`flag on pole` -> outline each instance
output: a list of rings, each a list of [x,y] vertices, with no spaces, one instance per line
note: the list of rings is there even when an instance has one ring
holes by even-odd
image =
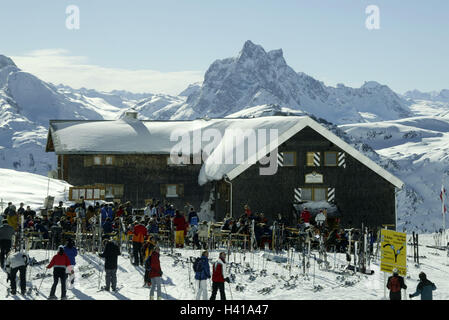
[[[445,204],[445,201],[446,191],[444,187],[444,186],[443,184],[441,190],[440,194],[440,198],[442,202],[442,214],[445,215],[447,211]]]

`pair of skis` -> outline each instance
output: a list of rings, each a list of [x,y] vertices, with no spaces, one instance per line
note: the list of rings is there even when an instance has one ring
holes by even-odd
[[[97,293],[100,292],[108,292],[113,293],[111,294],[118,293],[124,286],[122,285],[120,286],[119,286],[114,290],[106,290],[106,287],[104,286],[100,288],[101,289],[97,291]]]
[[[414,232],[412,233],[413,247],[414,261],[419,267],[419,243],[418,234]]]

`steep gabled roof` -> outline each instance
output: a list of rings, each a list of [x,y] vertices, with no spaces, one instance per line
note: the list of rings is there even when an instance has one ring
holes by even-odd
[[[276,148],[306,127],[309,127],[372,170],[398,188],[402,188],[403,182],[368,158],[321,125],[309,117],[303,116],[271,116],[247,119],[226,118],[222,119],[201,119],[189,121],[143,121],[131,119],[125,119],[110,121],[50,121],[49,138],[47,145],[53,144],[54,148],[47,148],[47,152],[53,150],[58,154],[170,154],[179,140],[170,139],[172,134],[179,129],[185,130],[192,136],[197,132],[204,132],[208,129],[213,129],[219,132],[220,136],[209,158],[203,163],[199,176],[199,183],[203,184],[211,180],[219,180],[226,176],[232,180]],[[267,135],[261,140],[257,135],[257,146],[250,148],[247,140],[243,139],[238,142],[232,133],[232,129],[247,130],[256,130],[265,129]],[[231,153],[235,154],[238,148],[245,148],[244,161],[237,163],[226,163],[214,161],[216,154],[222,156]],[[202,145],[190,140],[190,154],[199,154],[204,147],[204,140]],[[277,139],[272,138],[269,134],[270,129],[277,129]],[[229,144],[234,149],[228,150]]]
[[[290,128],[281,134],[278,139],[278,145],[280,145],[302,130],[306,127],[309,127],[337,146],[341,149],[388,181],[396,187],[402,189],[404,183],[398,178],[364,155],[347,143],[330,131],[309,117],[298,117],[300,119],[296,125]],[[255,162],[251,162],[252,164],[241,164],[235,167],[226,174],[229,179],[232,180],[251,166]],[[263,157],[257,157],[256,162],[260,160]],[[270,148],[269,152],[273,151],[276,148]]]

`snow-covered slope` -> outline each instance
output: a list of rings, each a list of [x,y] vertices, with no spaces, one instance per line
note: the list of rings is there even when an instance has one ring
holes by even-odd
[[[235,275],[235,282],[225,286],[226,300],[384,300],[384,274],[380,272],[378,258],[371,262],[372,275],[344,273],[343,270],[347,263],[344,254],[328,254],[329,270],[321,269],[314,257],[318,257],[318,252],[313,250],[309,260],[305,259],[306,263],[310,263],[310,267],[303,274],[302,255],[295,252],[291,261],[291,270],[285,262],[276,263],[263,258],[264,253],[270,256],[270,252],[258,251],[251,253],[232,252],[228,259],[228,273]],[[144,270],[142,266],[132,266],[126,251],[122,249],[123,255],[118,258],[117,282],[120,289],[117,293],[98,291],[99,287],[105,284],[103,268],[104,262],[96,254],[80,252],[76,259],[74,287],[67,290],[68,299],[79,300],[149,300],[149,289],[143,287],[143,278]],[[425,272],[429,280],[435,283],[437,289],[433,293],[434,300],[449,300],[448,263],[446,252],[428,248],[424,245],[435,245],[433,235],[420,235],[420,267],[413,264],[412,247],[407,248],[407,259],[408,273],[405,281],[408,288],[402,295],[409,301],[408,294],[415,293],[419,272]],[[174,255],[170,255],[170,249],[162,247],[160,255],[162,273],[162,300],[195,300],[195,281],[190,284],[189,280],[194,276],[192,264],[187,262],[189,258],[200,256],[200,251],[187,249],[175,249]],[[40,288],[39,292],[25,298],[19,294],[15,296],[10,296],[5,300],[43,300],[48,298],[53,280],[51,275],[43,280],[36,279],[36,275],[46,273],[45,264],[32,267],[27,282],[27,288],[32,286]],[[30,250],[29,255],[39,261],[50,258],[55,254],[55,250]],[[214,262],[218,259],[219,250],[210,250],[209,261]],[[0,283],[6,283],[6,273],[0,271]],[[2,286],[0,290],[1,294],[6,294],[6,287]],[[268,295],[262,292],[267,288],[273,289]],[[208,298],[211,293],[211,283],[208,282]],[[60,283],[56,293],[60,298]],[[280,257],[287,259],[285,251]],[[243,286],[243,292],[236,289]]]
[[[421,116],[398,120],[373,123],[343,125],[339,126],[349,135],[370,146],[384,159],[390,159],[395,165],[389,170],[405,182],[405,189],[398,194],[398,226],[400,230],[432,232],[441,228],[442,224],[441,202],[439,196],[442,183],[449,186],[449,119],[435,116]]]
[[[232,114],[226,116],[226,118],[250,118],[270,116],[275,116],[279,115],[288,116],[302,116],[307,114],[297,110],[270,104],[272,105],[263,105],[251,107],[242,110]]]
[[[56,205],[60,201],[66,202],[68,196],[69,188],[71,185],[63,181],[55,179],[50,179],[41,175],[25,172],[21,172],[14,170],[4,169],[0,169],[0,198],[6,203],[11,202],[18,208],[21,201],[35,210],[42,208],[44,201],[47,196],[47,189],[48,191],[48,195],[55,197],[55,201]],[[2,206],[6,209],[6,204]]]
[[[145,98],[135,103],[132,108],[139,113],[139,119],[145,120],[149,120],[157,118],[156,114],[160,114],[163,110],[172,108],[173,106],[177,107],[185,102],[186,97],[180,96],[177,97],[163,94],[151,94]],[[123,113],[124,111],[120,112]]]

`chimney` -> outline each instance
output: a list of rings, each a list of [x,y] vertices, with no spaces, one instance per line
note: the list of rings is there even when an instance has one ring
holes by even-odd
[[[138,112],[134,110],[129,110],[131,111],[126,111],[125,114],[125,118],[130,119],[132,119],[136,120],[138,116]]]

